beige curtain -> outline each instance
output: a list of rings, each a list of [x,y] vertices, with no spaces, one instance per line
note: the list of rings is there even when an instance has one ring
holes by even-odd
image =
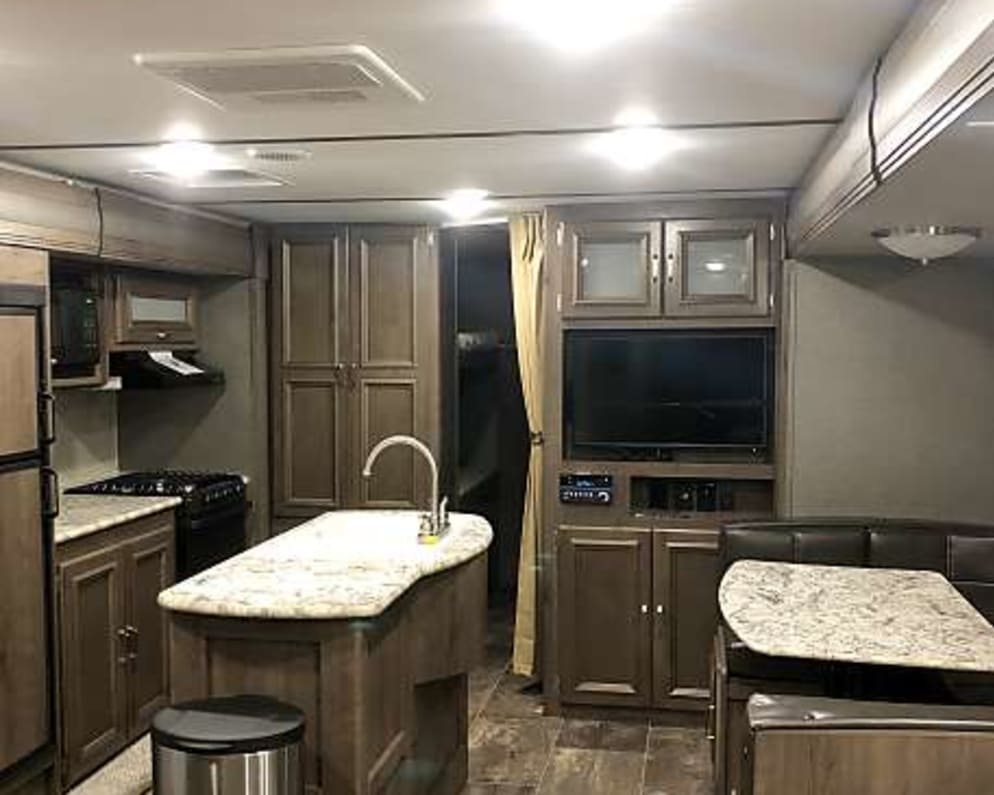
[[[513,217],[509,221],[512,268],[512,282],[517,351],[525,404],[531,435],[531,451],[522,524],[514,640],[513,669],[517,675],[531,676],[537,672],[537,557],[541,518],[542,480],[542,358],[540,330],[542,319],[544,245],[544,221],[540,214],[527,214]]]

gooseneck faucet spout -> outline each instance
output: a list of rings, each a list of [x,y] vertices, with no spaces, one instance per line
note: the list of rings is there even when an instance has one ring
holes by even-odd
[[[380,454],[390,447],[399,446],[407,446],[412,448],[422,455],[427,461],[430,468],[432,485],[430,515],[432,531],[434,535],[441,535],[445,530],[446,521],[443,515],[443,505],[439,500],[439,479],[437,463],[429,447],[415,437],[404,435],[393,435],[383,439],[374,446],[367,457],[362,473],[365,478],[370,478],[372,474],[372,469]]]

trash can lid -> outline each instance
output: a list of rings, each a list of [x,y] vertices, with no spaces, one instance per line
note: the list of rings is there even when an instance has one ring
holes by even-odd
[[[195,754],[220,755],[271,750],[296,743],[302,738],[305,724],[304,713],[296,707],[265,696],[251,695],[238,695],[185,702],[159,710],[153,719],[152,736],[154,744]]]

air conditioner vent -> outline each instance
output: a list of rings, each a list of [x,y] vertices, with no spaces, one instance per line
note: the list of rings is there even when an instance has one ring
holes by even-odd
[[[260,108],[260,106],[350,104],[372,101],[408,100],[423,101],[423,96],[368,47],[358,45],[334,45],[316,47],[225,50],[213,53],[161,53],[139,54],[134,57],[136,63],[199,97],[222,107]]]
[[[285,186],[286,181],[265,173],[238,168],[220,168],[210,170],[196,176],[182,177],[155,169],[138,169],[132,173],[177,187],[196,189],[224,189],[270,187]]]
[[[258,148],[252,147],[247,152],[248,156],[255,160],[269,163],[280,164],[287,164],[294,163],[309,159],[313,153],[307,149],[286,147],[280,148]]]
[[[368,101],[368,96],[360,90],[300,90],[298,91],[262,92],[249,95],[251,99],[261,104],[274,105],[299,104],[336,104],[362,102]]]

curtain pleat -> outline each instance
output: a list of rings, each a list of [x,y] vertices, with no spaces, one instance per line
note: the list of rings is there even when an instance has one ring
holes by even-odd
[[[542,483],[542,366],[541,333],[543,291],[544,241],[544,221],[539,214],[526,214],[511,218],[509,223],[512,266],[512,282],[517,352],[525,405],[531,436],[531,450],[523,515],[519,563],[513,662],[513,671],[519,675],[534,676],[537,669],[537,562],[541,515]]]

